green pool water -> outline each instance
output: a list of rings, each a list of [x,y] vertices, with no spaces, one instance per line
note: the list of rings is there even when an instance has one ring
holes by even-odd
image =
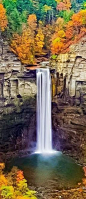
[[[19,169],[23,170],[25,178],[27,179],[28,183],[28,185],[38,187],[50,188],[54,189],[69,188],[77,186],[78,183],[81,182],[82,179],[84,174],[81,166],[76,164],[72,159],[65,155],[59,152],[58,152],[54,154],[45,154],[47,155],[35,154],[29,155],[28,157],[18,158],[15,159],[7,165],[7,169],[11,169],[13,166],[17,166]]]

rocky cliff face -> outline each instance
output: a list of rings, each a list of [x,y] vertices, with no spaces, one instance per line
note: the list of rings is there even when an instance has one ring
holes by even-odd
[[[9,157],[14,157],[14,156],[19,154],[20,151],[22,151],[22,155],[25,150],[30,151],[31,151],[35,150],[36,144],[36,101],[35,97],[29,97],[25,98],[22,98],[15,100],[15,103],[8,105],[3,108],[3,113],[1,114],[0,121],[0,158],[3,157],[5,162],[5,159],[9,159]]]
[[[64,104],[62,99],[58,99],[57,103],[53,103],[52,117],[53,131],[53,145],[56,150],[59,150],[66,154],[71,156],[72,157],[80,163],[85,165],[86,163],[86,125],[86,117],[83,113],[81,107],[71,106],[66,102]]]
[[[51,59],[51,64],[53,68],[55,68],[57,73],[59,74],[58,81],[62,80],[60,76],[63,76],[63,79],[62,88],[59,83],[57,86],[57,92],[58,94],[60,89],[60,92],[64,92],[64,89],[65,87],[66,97],[69,97],[74,100],[73,101],[74,104],[79,106],[80,104],[83,108],[85,113],[86,111],[86,36],[85,36],[75,45],[70,46],[70,52],[65,54],[60,54],[57,58],[57,59],[53,61]]]
[[[0,50],[1,54],[0,59],[0,153],[4,152],[5,153],[17,150],[23,150],[27,148],[31,149],[35,147],[34,141],[36,140],[36,101],[35,97],[36,93],[36,72],[34,71],[27,71],[21,64],[17,57],[11,52],[9,47],[7,43],[3,43],[3,49],[1,49]]]
[[[56,89],[56,94],[55,94],[53,99],[54,103],[52,116],[53,122],[53,144],[56,149],[65,152],[65,153],[70,155],[76,159],[81,163],[82,163],[86,164],[86,149],[85,145],[86,139],[86,55],[85,57],[86,51],[86,36],[80,40],[77,44],[70,47],[70,52],[65,54],[60,54],[57,58],[56,60],[51,60],[51,66],[55,69],[56,69],[57,80]]]
[[[85,55],[83,52],[83,47],[78,49],[74,50],[75,47],[71,47],[70,54],[59,55],[56,63],[52,62],[52,67],[56,73],[52,73],[52,88],[53,104],[52,108],[53,136],[53,146],[56,150],[60,150],[72,156],[76,159],[81,163],[86,163],[86,149],[85,145],[86,137],[86,129],[85,131],[86,123],[86,113],[85,109],[86,99],[86,81],[85,74],[86,70],[85,63]],[[36,91],[36,76],[35,71],[27,71],[23,66],[21,67],[20,61],[8,50],[7,43],[4,50],[5,51],[3,56],[0,62],[0,158],[4,156],[4,162],[6,157],[9,158],[10,154],[12,154],[11,158],[12,157],[17,154],[20,154],[20,151],[22,151],[21,155],[27,151],[35,150],[36,144],[36,97],[35,99]],[[72,98],[72,107],[70,104]],[[53,97],[57,94],[56,98]],[[75,51],[77,53],[72,53]]]

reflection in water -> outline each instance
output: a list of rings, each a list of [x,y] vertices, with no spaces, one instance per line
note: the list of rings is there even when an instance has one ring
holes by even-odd
[[[27,180],[29,185],[33,185],[37,187],[40,186],[52,188],[65,188],[74,187],[79,182],[80,182],[83,176],[83,172],[82,167],[78,165],[70,158],[66,156],[59,152],[56,153],[52,155],[52,154],[47,155],[37,154],[30,155],[29,157],[13,159],[15,160],[8,165],[10,168],[14,165],[23,170],[24,171],[24,175]]]

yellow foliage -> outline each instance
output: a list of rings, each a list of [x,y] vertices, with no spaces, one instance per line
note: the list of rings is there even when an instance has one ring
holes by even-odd
[[[36,29],[37,24],[36,21],[37,23],[36,15],[32,14],[33,15],[29,15],[27,23],[28,25],[28,27],[24,29],[21,35],[16,34],[14,35],[12,40],[11,43],[11,50],[18,56],[22,63],[27,64],[34,64],[35,62],[35,55],[37,55],[42,54],[42,50],[44,45],[44,35],[42,29],[42,24],[40,20],[39,25],[40,26]]]
[[[44,45],[44,36],[42,30],[39,28],[35,38],[35,51],[36,53],[41,54],[42,53],[42,49]]]
[[[43,9],[47,14],[47,10],[48,11],[52,9],[51,6],[45,5],[44,4]]]
[[[17,198],[15,199],[31,199],[29,197],[21,196],[17,196]]]
[[[31,31],[29,29],[25,29],[27,30],[24,30],[21,36],[17,34],[15,34],[13,39],[11,43],[11,50],[16,54],[17,54],[22,63],[27,64],[31,64],[29,63],[33,64],[34,62],[34,39],[32,38]]]
[[[61,50],[62,48],[63,50],[64,44],[63,42],[60,42],[60,39],[59,42],[54,41],[54,43],[52,43],[51,49],[53,54],[57,54],[58,51],[58,54]],[[56,38],[58,39],[60,38]]]
[[[60,0],[54,0],[58,3],[60,3],[62,1]]]
[[[65,33],[64,30],[59,30],[58,33],[58,37],[63,38],[67,35]]]

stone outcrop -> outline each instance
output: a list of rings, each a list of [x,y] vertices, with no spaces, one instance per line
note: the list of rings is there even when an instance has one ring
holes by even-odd
[[[71,156],[72,157],[80,163],[85,165],[86,163],[86,125],[86,117],[83,113],[82,109],[80,107],[70,106],[67,102],[63,104],[63,100],[59,98],[57,103],[54,102],[53,105],[52,117],[53,135],[53,147],[57,150],[59,150],[66,154]]]
[[[10,48],[7,43],[4,43],[3,50],[3,54],[1,55],[0,62],[0,98],[8,99],[15,98],[19,95],[22,97],[23,96],[28,96],[35,95],[36,93],[35,76],[34,74],[31,74],[27,71],[26,70],[23,65],[22,66],[20,61],[19,61],[17,56],[13,54],[10,50]]]
[[[70,46],[70,52],[65,54],[59,54],[56,60],[51,60],[51,65],[56,71],[57,80],[56,87],[56,92],[54,96],[53,103],[54,103],[53,110],[53,116],[52,114],[53,122],[53,139],[54,141],[53,146],[58,150],[60,150],[67,154],[71,155],[73,158],[77,159],[78,162],[86,164],[86,149],[85,145],[86,141],[86,36],[85,36],[75,45]]]
[[[10,72],[11,68],[14,70],[21,71],[21,66],[22,68],[21,63],[16,55],[13,53],[12,52],[9,45],[8,46],[8,42],[4,41],[2,45],[0,45],[0,69],[2,72],[4,67],[6,72],[8,69]]]
[[[63,79],[62,88],[59,83],[57,86],[57,93],[59,93],[59,88],[60,90],[60,92],[64,90],[64,86],[67,93],[65,94],[68,94],[71,98],[75,99],[75,104],[78,105],[82,104],[84,106],[86,103],[86,36],[85,36],[75,45],[70,46],[70,52],[65,54],[60,54],[55,61],[52,62],[52,59],[51,61],[52,67],[56,69],[56,71],[59,75],[59,79],[62,79],[60,78],[61,74],[63,77]]]

